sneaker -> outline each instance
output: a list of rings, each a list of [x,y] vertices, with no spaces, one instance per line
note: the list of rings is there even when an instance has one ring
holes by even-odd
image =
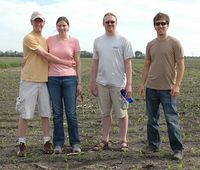
[[[20,143],[19,146],[19,151],[17,152],[17,156],[20,157],[25,157],[27,154],[25,143]]]
[[[142,151],[142,153],[146,154],[150,154],[155,152],[159,152],[159,148],[154,147],[154,146],[149,145],[145,147]]]
[[[44,153],[47,154],[52,154],[53,152],[53,147],[51,142],[49,141],[47,141],[44,145]]]
[[[78,144],[74,144],[72,148],[72,152],[75,153],[80,153],[81,151],[80,145]]]
[[[183,158],[183,154],[182,150],[175,150],[173,154],[173,159],[176,160],[182,160]]]
[[[56,154],[61,154],[62,153],[62,149],[58,144],[56,147],[55,145],[54,152]]]

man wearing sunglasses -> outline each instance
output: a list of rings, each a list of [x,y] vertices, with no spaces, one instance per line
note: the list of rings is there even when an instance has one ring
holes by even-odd
[[[101,115],[102,119],[102,142],[96,145],[93,149],[97,151],[102,149],[105,150],[110,148],[109,144],[109,133],[111,128],[112,120],[112,108],[116,114],[119,121],[120,137],[119,141],[121,150],[124,151],[128,150],[127,138],[128,120],[128,116],[127,112],[128,104],[125,100],[125,103],[121,95],[120,90],[125,89],[126,91],[126,97],[130,98],[132,94],[132,61],[133,53],[131,43],[127,39],[117,33],[116,29],[117,23],[117,17],[112,13],[106,13],[103,18],[103,25],[105,29],[105,34],[95,39],[94,43],[93,52],[93,56],[91,72],[91,91],[92,95],[96,96],[100,110]]]
[[[146,49],[146,56],[143,69],[141,85],[139,90],[142,97],[144,98],[145,88],[146,85],[146,106],[148,118],[147,127],[147,131],[148,145],[146,150],[154,152],[158,151],[161,143],[160,136],[159,120],[160,114],[159,108],[160,104],[162,105],[165,117],[167,124],[169,140],[171,148],[173,151],[173,158],[176,160],[181,160],[183,156],[183,144],[181,134],[180,132],[179,119],[176,106],[176,98],[180,92],[180,86],[184,73],[185,66],[184,65],[184,57],[183,50],[179,41],[171,36],[167,35],[167,31],[169,26],[169,15],[162,13],[158,13],[153,20],[155,29],[158,37],[148,43]]]

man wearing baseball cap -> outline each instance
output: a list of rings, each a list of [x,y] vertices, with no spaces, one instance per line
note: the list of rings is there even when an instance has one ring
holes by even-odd
[[[45,21],[45,19],[42,13],[35,11],[37,12],[33,12],[31,17],[31,21],[35,20],[35,19],[39,18],[44,21]]]
[[[37,103],[38,106],[38,114],[41,118],[43,134],[44,148],[44,152],[48,154],[53,153],[52,145],[50,141],[49,128],[49,120],[51,113],[49,97],[48,90],[46,84],[48,77],[48,61],[55,63],[60,64],[66,65],[70,67],[75,66],[73,62],[64,61],[51,54],[47,52],[48,50],[46,40],[42,35],[42,30],[45,24],[45,19],[43,14],[39,12],[33,12],[31,16],[31,23],[33,30],[24,37],[23,44],[23,51],[24,55],[21,73],[21,78],[19,90],[19,97],[17,97],[16,106],[16,111],[20,114],[19,119],[18,127],[19,133],[19,141],[18,139],[19,146],[19,150],[16,154],[20,157],[25,157],[27,152],[26,149],[26,135],[28,127],[28,120],[34,118],[35,107]]]

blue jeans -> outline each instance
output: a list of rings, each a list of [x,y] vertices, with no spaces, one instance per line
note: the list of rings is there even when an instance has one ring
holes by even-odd
[[[63,147],[65,139],[64,131],[63,118],[63,103],[64,101],[64,105],[67,122],[68,127],[69,139],[70,145],[72,146],[75,144],[79,144],[80,142],[78,128],[78,124],[76,106],[77,93],[76,95],[77,89],[77,77],[75,76],[65,76],[61,77],[49,77],[48,79],[48,83],[47,83],[51,101],[52,102],[53,112],[53,121],[54,125],[53,138],[53,142],[54,146],[60,145],[59,146]]]
[[[148,119],[147,126],[147,138],[150,146],[152,146],[156,148],[159,148],[161,143],[160,138],[160,133],[159,122],[160,112],[159,110],[160,104],[162,105],[165,117],[165,119],[167,123],[168,133],[170,145],[173,151],[178,150],[183,150],[183,145],[182,138],[180,132],[179,119],[176,106],[176,97],[170,95],[171,90],[156,90],[148,88],[146,90],[146,103]]]

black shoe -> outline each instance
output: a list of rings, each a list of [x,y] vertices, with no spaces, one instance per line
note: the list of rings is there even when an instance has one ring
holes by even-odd
[[[154,152],[159,152],[159,148],[154,147],[154,146],[149,145],[145,147],[142,151],[142,153],[145,153],[143,154],[147,153],[146,154],[156,153]]]

